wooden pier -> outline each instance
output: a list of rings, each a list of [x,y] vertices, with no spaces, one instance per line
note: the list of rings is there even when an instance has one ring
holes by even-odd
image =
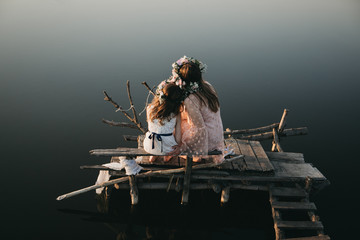
[[[193,154],[185,153],[180,156],[173,157],[169,162],[157,161],[153,163],[149,162],[150,154],[144,151],[142,144],[145,131],[138,119],[131,97],[129,81],[127,87],[130,105],[134,116],[132,117],[116,103],[104,92],[105,100],[113,104],[116,109],[124,114],[133,123],[126,123],[103,120],[107,125],[133,128],[143,132],[138,136],[124,136],[125,140],[138,142],[138,148],[97,149],[89,151],[91,155],[111,157],[111,162],[120,162],[121,158],[136,159],[137,163],[143,167],[142,171],[136,175],[127,176],[124,170],[118,171],[106,167],[102,165],[95,165],[81,166],[82,169],[108,170],[113,179],[104,183],[87,187],[58,197],[57,201],[102,187],[113,186],[118,189],[124,189],[130,192],[131,202],[135,206],[141,199],[141,189],[158,189],[166,191],[182,191],[181,204],[185,205],[192,201],[190,191],[210,189],[219,194],[220,203],[225,204],[229,201],[232,191],[239,189],[268,192],[273,217],[276,240],[327,240],[331,238],[324,234],[324,228],[317,215],[315,204],[310,200],[310,196],[330,184],[325,176],[315,167],[310,163],[305,162],[303,153],[284,152],[279,140],[285,137],[307,134],[307,127],[285,129],[288,110],[285,108],[280,122],[263,127],[251,129],[237,130],[225,129],[224,134],[226,147],[232,150],[235,154],[227,156],[225,161],[219,164],[214,163],[211,159],[200,163],[192,163]],[[265,151],[259,141],[272,139],[271,151]],[[306,220],[292,219],[291,212],[301,212],[306,214]],[[219,154],[219,152],[208,152],[209,157]]]
[[[114,171],[100,165],[82,166],[81,169],[94,169],[109,170],[112,176],[128,179],[130,181],[117,183],[116,188],[130,190],[132,204],[137,204],[141,197],[141,189],[156,189],[183,191],[181,203],[186,205],[191,198],[189,190],[211,189],[219,194],[221,205],[229,201],[231,192],[238,189],[268,191],[273,216],[276,239],[286,239],[287,231],[300,230],[315,231],[313,236],[292,239],[307,239],[331,239],[324,234],[323,226],[315,212],[316,208],[315,204],[310,202],[309,195],[318,191],[329,183],[325,176],[316,168],[304,161],[304,156],[300,153],[278,152],[265,152],[259,141],[253,141],[230,138],[225,139],[226,146],[234,150],[235,154],[222,164],[217,165],[212,163],[191,164],[191,156],[173,158],[170,162],[160,162],[150,163],[148,159],[149,154],[142,149],[142,138],[139,137],[139,148],[125,148],[92,150],[91,154],[99,156],[112,156],[112,162],[119,162],[119,156],[134,157],[141,157],[140,165],[147,171],[145,176],[152,176],[151,181],[142,177],[141,174],[133,176],[126,176],[124,171]],[[307,212],[308,220],[300,221],[282,220],[282,212]],[[231,161],[232,157],[237,159]],[[171,171],[174,169],[179,171]]]

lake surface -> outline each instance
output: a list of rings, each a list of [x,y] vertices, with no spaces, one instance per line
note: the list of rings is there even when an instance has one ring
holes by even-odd
[[[102,118],[119,121],[127,120],[109,104],[103,101],[102,91],[106,90],[124,109],[129,107],[125,88],[126,80],[130,80],[135,104],[138,110],[143,108],[147,92],[140,82],[147,81],[151,87],[171,75],[171,63],[186,54],[199,59],[208,64],[208,72],[203,76],[218,90],[224,127],[235,129],[259,127],[279,121],[284,108],[289,108],[288,127],[308,126],[310,135],[283,139],[282,146],[286,152],[304,152],[306,161],[312,163],[331,181],[331,185],[314,197],[326,233],[334,239],[348,239],[357,234],[360,196],[355,193],[360,182],[357,177],[360,165],[358,155],[360,84],[360,2],[353,0],[292,1],[287,0],[255,1],[155,1],[35,0],[31,1],[1,0],[0,5],[0,131],[2,170],[2,235],[10,239],[121,239],[120,231],[126,231],[136,239],[143,239],[152,234],[161,239],[203,238],[216,239],[273,239],[271,216],[267,194],[244,191],[231,195],[230,207],[219,209],[217,195],[210,193],[203,195],[190,194],[190,210],[179,209],[180,196],[173,194],[164,194],[160,199],[150,197],[151,193],[140,194],[141,207],[132,211],[128,206],[128,194],[113,193],[119,204],[112,204],[113,216],[105,215],[98,211],[98,202],[92,192],[60,202],[54,200],[58,195],[94,184],[97,172],[80,170],[78,166],[105,163],[109,159],[92,157],[87,152],[92,149],[134,145],[123,140],[122,135],[137,133],[132,130],[110,127],[101,122]]]

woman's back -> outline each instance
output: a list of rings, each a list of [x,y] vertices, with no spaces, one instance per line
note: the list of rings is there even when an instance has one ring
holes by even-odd
[[[184,110],[181,114],[181,118],[182,138],[188,149],[192,151],[197,151],[205,153],[209,151],[216,150],[224,150],[223,126],[220,114],[220,107],[217,112],[214,112],[203,102],[194,94],[191,94],[184,100]]]

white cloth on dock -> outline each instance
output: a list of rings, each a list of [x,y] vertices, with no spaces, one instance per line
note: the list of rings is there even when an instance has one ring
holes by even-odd
[[[139,165],[138,165],[134,159],[120,159],[120,162],[113,162],[101,165],[111,169],[119,171],[125,168],[126,174],[127,175],[135,175],[139,173],[143,168]]]
[[[121,157],[119,162],[113,162],[101,165],[109,168],[111,168],[110,169],[119,171],[125,168],[126,174],[127,175],[135,175],[139,173],[143,168],[139,165],[138,165],[134,159],[126,159],[122,157]],[[110,175],[108,170],[100,170],[99,173],[97,180],[95,184],[97,185],[109,181],[111,175]],[[96,189],[96,194],[101,194],[104,188],[100,188]]]
[[[109,171],[107,170],[100,170],[99,173],[97,180],[95,184],[96,185],[101,184],[105,182],[109,181],[110,177]],[[102,187],[103,188],[98,188],[94,191],[96,191],[96,194],[101,194],[104,188]]]

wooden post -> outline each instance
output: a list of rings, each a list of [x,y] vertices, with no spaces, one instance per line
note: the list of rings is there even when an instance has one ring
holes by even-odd
[[[169,180],[168,186],[166,190],[168,193],[171,187],[174,176],[174,174],[172,175],[171,176]]]
[[[275,150],[276,148],[278,152],[283,152],[283,151],[280,145],[278,136],[277,131],[274,127],[273,129],[273,136],[274,138],[272,147],[271,151],[274,152]]]
[[[136,205],[137,204],[139,199],[138,198],[138,189],[136,183],[135,175],[130,175],[129,178],[130,193],[131,199],[131,203],[132,205]]]
[[[188,202],[189,195],[190,181],[192,166],[192,160],[193,160],[192,156],[187,156],[185,165],[185,171],[183,187],[183,191],[181,204],[186,205]]]
[[[281,133],[284,129],[286,125],[286,117],[289,111],[288,109],[284,109],[284,110],[280,123],[279,122],[278,132]]]
[[[181,178],[179,177],[178,176],[176,182],[175,187],[175,191],[178,192],[181,190],[181,186],[180,181],[181,183]]]
[[[283,152],[283,151],[279,143],[278,133],[282,133],[286,125],[286,117],[289,110],[285,108],[281,119],[277,131],[276,128],[273,128],[273,138],[274,138],[271,151],[274,152],[276,148],[278,151],[279,152]]]
[[[230,186],[227,186],[222,189],[221,198],[221,204],[224,204],[228,202],[230,195]]]

